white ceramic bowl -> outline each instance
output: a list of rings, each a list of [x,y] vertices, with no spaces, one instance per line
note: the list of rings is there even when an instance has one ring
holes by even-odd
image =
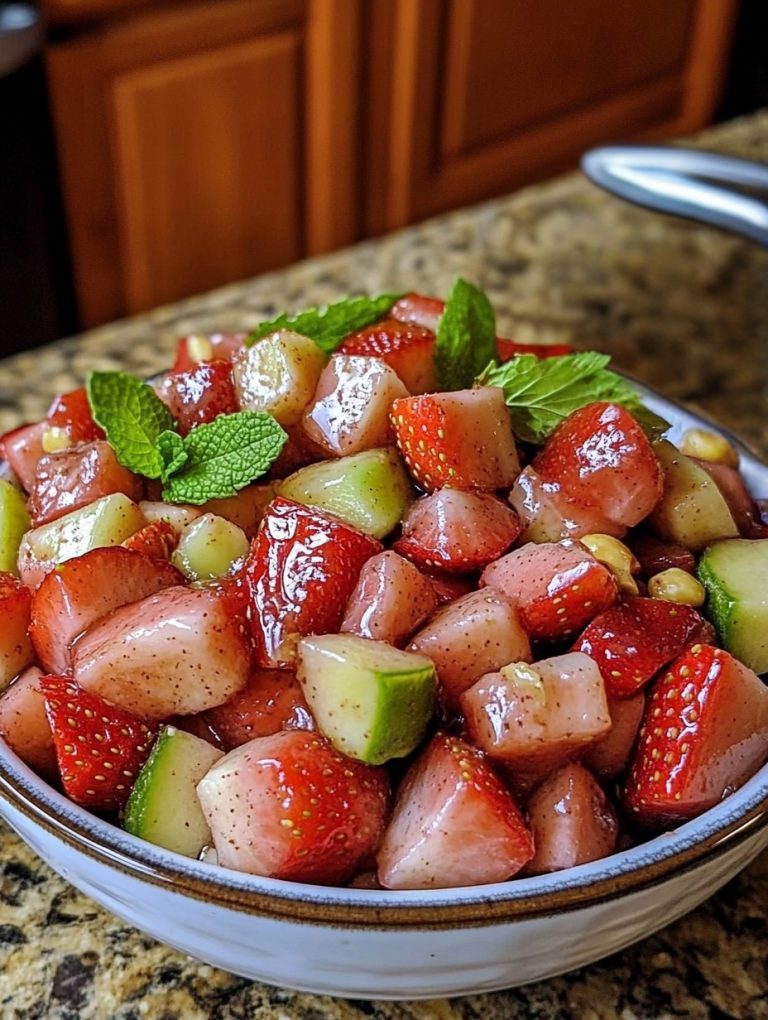
[[[287,987],[340,996],[384,999],[446,996],[496,990],[549,977],[590,963],[654,932],[697,906],[748,864],[768,843],[768,765],[725,801],[693,821],[637,847],[561,873],[472,888],[406,892],[318,887],[245,875],[185,858],[144,843],[72,804],[32,773],[0,739],[0,813],[43,859],[68,880],[120,917],[165,943],[233,973]],[[644,390],[649,405],[676,424],[672,436],[701,419]],[[744,473],[755,495],[768,497],[768,468],[742,447]]]

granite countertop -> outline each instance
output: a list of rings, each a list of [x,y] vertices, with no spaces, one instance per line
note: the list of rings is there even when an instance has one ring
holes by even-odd
[[[632,208],[599,192],[576,174],[360,245],[0,362],[0,431],[43,415],[53,393],[79,385],[89,367],[124,368],[146,376],[169,365],[177,337],[191,331],[245,330],[277,311],[327,302],[349,292],[411,289],[443,295],[459,273],[486,288],[498,312],[500,331],[521,340],[563,341],[612,353],[616,364],[666,393],[704,409],[768,457],[768,254],[748,242]],[[591,1020],[666,1018],[768,1018],[768,945],[765,916],[768,899],[768,854],[762,857],[697,911],[648,940],[571,975],[508,992],[419,1003],[350,1002],[274,989],[217,971],[158,944],[114,918],[52,873],[0,822],[0,1017],[11,1020],[120,1018],[259,1018],[263,1020],[351,1020],[360,1016],[384,1020],[556,1018]],[[714,129],[696,140],[706,147],[768,162],[768,115],[767,111]]]

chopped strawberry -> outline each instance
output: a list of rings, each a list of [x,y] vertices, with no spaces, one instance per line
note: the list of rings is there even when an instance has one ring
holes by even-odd
[[[567,355],[573,353],[573,347],[568,344],[546,343],[542,344],[518,342],[503,338],[497,336],[496,343],[497,353],[500,361],[504,363],[521,354],[532,354],[539,358],[543,358]]]
[[[533,461],[533,467],[545,482],[557,482],[568,500],[580,506],[597,508],[600,513],[616,524],[627,527],[636,525],[651,512],[661,497],[663,489],[663,474],[655,454],[643,430],[627,410],[616,404],[597,402],[585,406],[574,412],[557,428]]]
[[[316,633],[330,633],[339,631],[347,602],[354,589],[362,566],[369,558],[382,550],[381,544],[375,539],[318,510],[278,497],[271,504],[252,543],[245,570],[252,611],[251,621],[259,666],[269,667],[289,665],[295,657],[295,644],[300,636]]]
[[[34,424],[25,425],[4,434],[0,439],[0,455],[4,457],[24,488],[28,492],[32,489],[38,462],[45,454],[42,444],[42,438],[47,426],[44,421]]]
[[[739,786],[768,759],[768,690],[757,675],[724,650],[697,643],[686,650],[654,684],[647,703],[638,743],[625,788],[625,803],[638,825],[654,829],[682,822],[710,808]]]
[[[390,415],[398,446],[412,476],[421,487],[429,492],[447,485],[452,488],[490,491],[511,486],[520,469],[508,411],[502,389],[494,387],[480,388],[409,397],[393,401]]]
[[[133,713],[116,707],[98,696],[84,691],[69,677],[45,676],[40,683],[53,736],[62,785],[67,796],[76,803],[93,810],[117,811],[125,804],[134,781],[149,754],[155,734],[151,725]]]
[[[184,372],[194,368],[201,362],[221,359],[231,361],[236,352],[240,350],[246,337],[245,333],[229,334],[216,333],[208,335],[194,334],[181,338],[178,343],[176,357],[172,372]]]
[[[47,574],[32,598],[29,632],[39,661],[45,670],[52,673],[66,673],[71,667],[70,648],[75,639],[98,620],[120,607],[139,600],[164,588],[183,583],[183,576],[165,560],[152,559],[140,552],[116,546],[96,548],[80,556],[71,558]]]
[[[661,538],[642,529],[636,529],[627,537],[626,542],[639,563],[641,576],[647,578],[672,567],[684,570],[689,573],[694,573],[696,566],[696,557],[691,551],[681,544]]]
[[[569,500],[567,494],[558,482],[545,482],[529,464],[523,470],[517,478],[508,498],[511,505],[518,515],[522,524],[521,544],[527,542],[556,542],[565,538],[576,539],[589,534],[607,534],[619,538],[625,535],[627,528],[608,520],[598,508],[579,505]]]
[[[33,656],[32,647],[27,633],[30,616],[31,591],[10,573],[0,572],[0,692],[23,669],[32,662]]]
[[[524,625],[532,637],[541,640],[560,640],[582,628],[600,612],[614,603],[618,596],[618,585],[611,570],[593,557],[588,550],[577,542],[566,540],[558,543],[528,544],[504,556],[488,566],[482,574],[481,583],[502,592],[518,606]]]
[[[407,638],[436,608],[438,601],[432,584],[414,565],[390,549],[372,556],[362,567],[354,590],[347,604],[340,631],[375,640],[382,640],[399,647]]]
[[[392,816],[377,856],[379,881],[387,889],[445,888],[505,881],[520,870],[534,856],[533,840],[514,798],[480,752],[460,739],[439,732],[411,767],[398,792]]]
[[[595,779],[582,764],[571,763],[564,766],[537,787],[526,806],[536,850],[527,870],[534,874],[557,871],[605,857],[615,851],[618,834],[618,822],[616,811]]]
[[[201,806],[210,826],[220,865],[242,871],[296,881],[329,884],[348,882],[377,848],[383,829],[388,797],[388,779],[385,771],[342,756],[322,735],[293,730],[256,738],[229,753],[210,770],[197,787]]]
[[[119,463],[111,446],[104,439],[43,456],[38,462],[28,505],[35,528],[46,524],[83,507],[104,496],[120,492],[134,501],[141,499],[144,490],[143,481]]]
[[[189,370],[169,373],[157,393],[167,405],[178,424],[179,432],[184,436],[197,425],[213,421],[220,414],[228,414],[239,410],[232,378],[232,366],[228,360],[213,360],[199,363]]]
[[[402,323],[416,325],[427,329],[435,333],[444,310],[445,304],[442,300],[413,293],[409,293],[395,303],[390,312],[390,317]]]
[[[247,623],[240,613],[238,600],[226,589],[211,586],[196,588],[175,586],[165,588],[136,602],[121,606],[92,625],[72,646],[72,667],[75,680],[83,687],[117,705],[138,711],[144,718],[162,720],[176,714],[193,715],[222,704],[244,687],[250,674],[250,645],[247,635]],[[151,561],[156,569],[161,561]]]
[[[416,501],[411,507],[402,523],[402,537],[395,542],[394,550],[423,569],[438,569],[450,572],[463,573],[481,569],[508,550],[520,533],[520,522],[515,512],[491,494],[450,489],[441,489]]]
[[[439,607],[455,601],[474,590],[477,586],[477,579],[471,576],[463,575],[442,574],[438,571],[431,571],[425,570],[421,572],[430,582],[437,598]]]
[[[104,432],[93,419],[86,391],[83,387],[57,396],[48,410],[46,420],[48,426],[58,430],[67,437],[71,445],[105,439]]]
[[[295,674],[286,670],[258,670],[252,674],[245,687],[225,703],[206,712],[205,717],[224,748],[230,750],[243,744],[256,737],[268,736],[285,729],[315,730],[315,723]]]
[[[0,734],[19,758],[45,778],[53,778],[58,775],[57,762],[51,729],[46,715],[44,698],[40,690],[41,669],[30,666],[12,683],[0,697]]]
[[[645,693],[641,691],[632,696],[623,698],[607,698],[611,722],[611,729],[590,747],[584,755],[582,760],[599,779],[611,779],[625,772],[635,744],[645,707]]]
[[[699,642],[708,643],[714,641],[714,629],[696,610],[688,606],[651,598],[629,597],[594,617],[572,647],[574,651],[583,651],[596,662],[605,682],[608,696],[621,698],[632,696],[664,666],[681,653],[688,644]]]
[[[155,559],[170,560],[172,554],[178,544],[179,536],[176,530],[168,520],[157,520],[149,523],[131,536],[122,543],[123,548],[138,552]]]
[[[388,319],[349,335],[338,348],[338,353],[363,356],[375,356],[386,362],[397,374],[411,394],[431,392],[438,388],[434,360],[435,336],[431,330],[419,325],[403,323],[393,319]]]

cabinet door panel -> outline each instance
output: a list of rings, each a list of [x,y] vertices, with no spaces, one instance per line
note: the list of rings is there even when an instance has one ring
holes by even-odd
[[[299,76],[300,38],[297,32],[286,32],[121,72],[110,81],[110,94],[116,158],[116,194],[126,298],[129,310],[136,311],[225,282],[243,278],[268,267],[291,261],[301,254],[299,147]]]

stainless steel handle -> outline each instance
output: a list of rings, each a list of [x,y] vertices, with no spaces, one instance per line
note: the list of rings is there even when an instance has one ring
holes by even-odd
[[[768,248],[768,166],[730,157],[702,151],[662,146],[601,146],[586,153],[581,160],[582,170],[592,181],[610,192],[641,206],[691,219],[738,233]]]

